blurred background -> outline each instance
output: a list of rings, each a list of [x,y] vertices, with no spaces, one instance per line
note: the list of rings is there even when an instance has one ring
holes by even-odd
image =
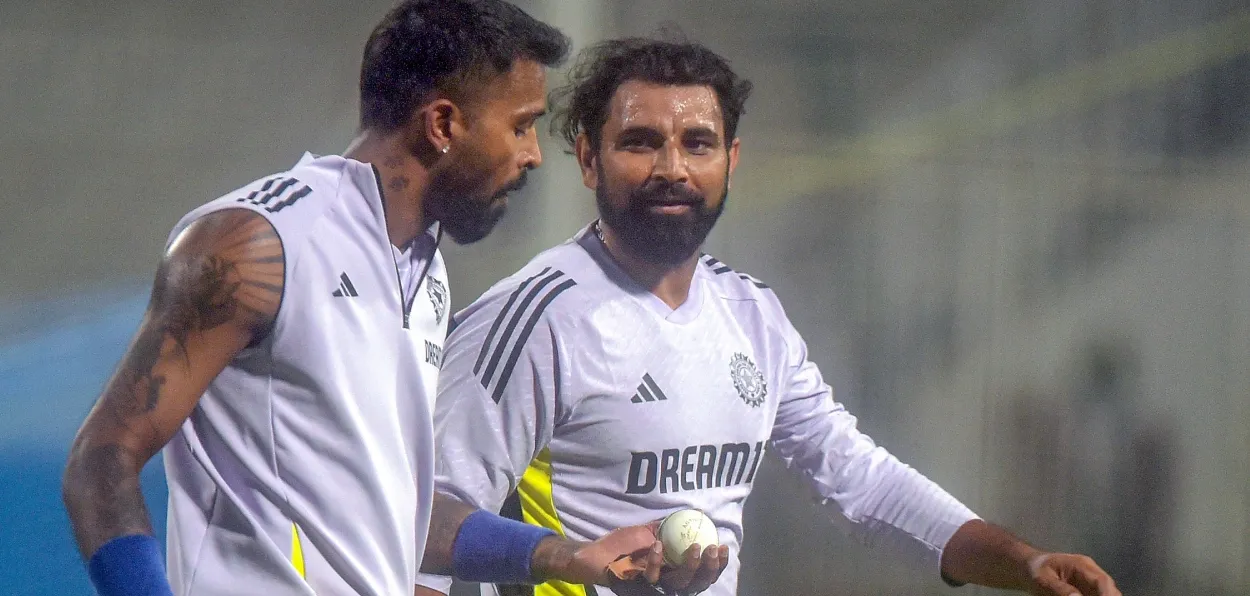
[[[707,250],[774,286],[841,399],[873,437],[976,509],[1048,548],[1087,552],[1113,573],[1127,595],[1250,595],[1250,24],[1246,0],[745,0],[697,1],[522,0],[517,4],[569,32],[578,48],[602,38],[674,27],[725,55],[756,87],[740,129],[744,149],[727,211]],[[389,2],[120,0],[111,2],[0,2],[0,459],[0,591],[19,595],[90,594],[59,499],[59,478],[70,440],[130,338],[169,228],[189,209],[253,179],[292,166],[303,152],[340,153],[355,134],[359,51]],[[774,461],[766,464],[748,508],[741,594],[945,595],[933,569],[916,569],[853,543],[821,520],[802,485]],[[539,250],[567,238],[593,217],[593,201],[561,146],[546,139],[545,164],[493,237],[473,247],[448,246],[455,306],[462,306]],[[143,477],[153,517],[163,527],[165,490],[159,463]]]

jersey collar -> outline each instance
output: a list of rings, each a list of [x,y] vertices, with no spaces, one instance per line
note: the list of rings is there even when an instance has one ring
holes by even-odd
[[[674,309],[637,282],[625,271],[607,251],[594,231],[594,223],[586,226],[573,238],[599,265],[611,282],[645,308],[666,322],[681,325],[693,322],[701,312],[706,294],[705,287],[706,281],[701,273],[703,268],[696,268],[690,287],[690,292],[685,302]]]

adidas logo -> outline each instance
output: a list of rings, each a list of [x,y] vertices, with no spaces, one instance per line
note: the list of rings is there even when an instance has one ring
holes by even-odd
[[[350,279],[345,272],[340,275],[340,281],[339,288],[332,293],[332,296],[337,297],[357,297],[358,294]]]
[[[637,393],[631,398],[631,403],[638,403],[660,401],[666,401],[667,397],[658,386],[649,374],[644,373],[643,380],[637,389]]]

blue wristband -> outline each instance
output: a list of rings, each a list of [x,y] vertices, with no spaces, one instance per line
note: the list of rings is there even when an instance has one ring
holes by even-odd
[[[556,533],[548,529],[504,518],[480,509],[469,515],[462,523],[453,545],[452,571],[458,579],[482,583],[534,583],[530,565],[534,551],[541,540]]]
[[[160,546],[155,538],[145,535],[129,535],[112,539],[97,550],[88,563],[88,569],[91,580],[99,596],[172,596],[172,590],[167,580]]]

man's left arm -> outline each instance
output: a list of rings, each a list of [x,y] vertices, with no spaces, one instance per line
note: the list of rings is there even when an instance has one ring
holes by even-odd
[[[942,575],[951,583],[972,583],[991,587],[1024,591],[1034,594],[1053,596],[1122,596],[1111,577],[1086,555],[1044,552],[1032,547],[999,526],[979,520],[973,520],[963,525],[948,541],[941,558]]]
[[[1108,575],[1086,556],[1040,552],[999,527],[981,520],[973,512],[931,480],[905,464],[857,429],[857,419],[833,399],[832,391],[808,357],[805,342],[787,321],[784,335],[787,383],[783,383],[771,444],[788,468],[798,469],[818,495],[820,503],[830,509],[831,517],[860,541],[870,546],[882,546],[939,569],[943,580],[952,585],[968,583],[1025,591],[1045,596],[1121,596]]]

